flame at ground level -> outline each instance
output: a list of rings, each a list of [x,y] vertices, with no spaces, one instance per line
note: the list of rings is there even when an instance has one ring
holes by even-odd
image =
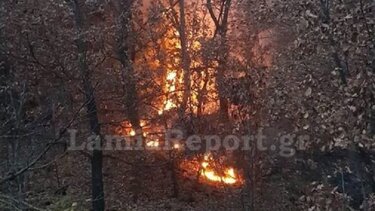
[[[226,184],[235,184],[239,182],[238,176],[236,174],[234,168],[226,168],[224,171],[223,175],[221,175],[217,174],[213,168],[210,168],[210,162],[212,160],[210,154],[206,154],[204,157],[204,161],[201,164],[202,169],[200,172],[200,174],[206,178],[207,180],[215,182],[222,182]]]
[[[185,169],[192,169],[191,173],[195,172],[196,173],[198,172],[201,177],[207,182],[213,182],[222,183],[230,185],[242,184],[241,178],[233,167],[224,167],[226,168],[219,167],[219,161],[215,160],[210,153],[204,155],[203,161],[198,161],[197,159],[191,160],[186,160],[181,163],[181,167]],[[143,135],[146,139],[145,146],[146,144],[147,149],[158,149],[161,145],[160,139],[151,135],[149,138],[148,134],[150,127],[145,127],[147,123],[143,120],[141,120],[142,129],[147,131],[143,131]],[[124,121],[117,129],[118,134],[126,136],[135,136],[136,134],[135,130],[131,126],[131,125],[128,121]],[[175,143],[172,147],[172,149],[177,150],[183,150],[183,146],[179,144]],[[188,166],[185,165],[189,162]]]
[[[224,176],[220,176],[216,174],[214,170],[202,170],[201,173],[206,178],[211,181],[218,182],[222,182],[226,184],[233,184],[237,183],[236,175],[233,168],[228,168],[230,169],[226,169],[224,173],[225,174]]]

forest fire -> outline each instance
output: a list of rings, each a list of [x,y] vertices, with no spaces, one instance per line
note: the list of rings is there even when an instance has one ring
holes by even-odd
[[[211,154],[206,154],[205,156],[204,154],[204,159],[201,164],[201,168],[200,175],[204,176],[207,180],[214,182],[221,182],[227,184],[235,184],[239,182],[240,181],[236,173],[235,172],[234,168],[230,167],[225,169],[222,174],[217,173],[212,166],[213,162],[214,164],[215,162],[212,157]]]
[[[135,211],[152,210],[353,210],[375,211],[375,35],[375,0],[340,1],[336,0],[303,1],[192,0],[73,0],[58,1],[2,0],[0,7],[0,210],[131,210]]]
[[[192,115],[202,116],[214,114],[219,110],[218,93],[215,75],[218,64],[216,61],[209,61],[205,58],[199,57],[200,53],[203,49],[203,45],[201,39],[197,39],[193,34],[184,32],[187,37],[182,38],[179,29],[168,29],[165,35],[161,39],[161,50],[167,54],[167,58],[154,55],[157,60],[150,60],[150,64],[154,65],[155,69],[162,68],[162,74],[158,76],[157,80],[162,92],[160,98],[155,99],[155,107],[158,115],[151,118],[158,118],[167,113],[172,115],[165,115],[164,119],[167,123],[162,126],[155,122],[150,125],[140,125],[145,139],[145,145],[147,150],[156,150],[162,148],[164,141],[162,135],[155,135],[151,132],[164,127],[165,130],[175,124],[175,116],[174,109],[179,109],[183,108],[185,112],[191,112]],[[196,160],[185,160],[188,165],[194,168],[181,167],[194,175],[197,171],[205,183],[209,184],[218,183],[232,185],[240,184],[241,180],[236,169],[232,167],[219,168],[219,161],[209,153],[203,156],[203,161],[197,163]],[[122,135],[134,137],[138,134],[132,125],[128,123],[120,131]],[[174,143],[171,147],[176,152],[182,152],[184,149],[183,145]],[[191,42],[189,47],[184,42],[186,38]],[[184,55],[184,50],[190,52],[190,55]],[[197,32],[201,37],[204,33]],[[164,62],[164,66],[161,66],[161,62]],[[189,71],[189,74],[184,74]]]
[[[159,110],[158,114],[161,115],[164,113],[164,112],[176,107],[176,105],[171,98],[170,96],[169,98],[169,94],[174,92],[176,91],[177,73],[173,71],[172,71],[168,73],[166,77],[166,84],[167,96],[163,106],[163,109]]]
[[[124,120],[115,130],[116,134],[124,136],[129,136],[133,137],[137,135],[137,133],[135,129],[132,125],[128,120]],[[142,133],[143,137],[146,137],[148,134],[148,129],[147,124],[148,124],[146,120],[140,120],[140,126],[142,129]]]
[[[199,164],[194,161],[187,161],[188,165],[198,166],[200,167],[189,168],[191,167],[181,167],[187,169],[199,169],[199,175],[201,175],[205,182],[211,183],[212,182],[217,183],[221,183],[229,185],[233,185],[240,184],[241,180],[238,174],[236,169],[232,167],[227,167],[221,168],[218,160],[214,160],[212,154],[208,153],[204,155],[203,160]],[[145,146],[149,149],[158,149],[161,145],[159,138],[153,138],[147,137],[147,132],[143,132],[143,135],[146,139]],[[121,130],[123,134],[130,136],[135,136],[136,134],[132,127]],[[172,147],[174,150],[178,150],[183,149],[180,144],[175,143]],[[129,126],[129,122],[125,125]],[[141,125],[144,126],[144,124]]]

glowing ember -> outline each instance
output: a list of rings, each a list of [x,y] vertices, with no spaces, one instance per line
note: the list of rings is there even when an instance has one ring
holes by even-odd
[[[132,125],[128,120],[126,120],[122,122],[121,125],[116,128],[116,133],[125,136],[131,136],[133,137],[137,135],[137,133],[135,129]],[[142,131],[143,137],[145,137],[148,135],[148,131],[147,130],[149,129],[147,120],[140,120],[141,132],[139,132],[139,135]]]
[[[147,147],[158,147],[159,145],[159,141],[157,140],[150,140],[152,141],[148,141],[146,144]]]
[[[179,149],[180,147],[181,146],[177,143],[175,143],[173,147],[175,149]]]
[[[177,79],[176,81],[177,74],[175,71],[171,71],[167,74],[166,78],[167,82],[166,86],[167,92],[168,94],[172,93],[176,91],[176,87]],[[163,109],[159,110],[158,113],[160,115],[161,115],[165,112],[163,111],[167,111],[173,108],[175,108],[177,107],[173,100],[167,97],[167,98],[164,103]]]
[[[144,120],[140,120],[140,126],[142,127],[146,126],[147,122]]]
[[[136,134],[137,133],[133,130],[135,129],[131,129],[130,133],[128,134],[131,136],[135,136]]]
[[[210,167],[210,160],[212,160],[212,159],[209,153],[204,156],[204,160],[201,164],[202,167],[201,174],[202,175],[207,179],[214,182],[222,182],[226,184],[234,184],[238,182],[238,179],[233,168],[229,168],[225,169],[223,175],[219,175],[211,168]]]

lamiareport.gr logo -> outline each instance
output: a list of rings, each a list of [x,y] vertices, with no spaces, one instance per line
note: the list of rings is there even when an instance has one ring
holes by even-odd
[[[234,151],[239,150],[248,151],[254,149],[261,151],[266,151],[268,150],[277,153],[283,157],[291,157],[295,155],[296,151],[300,151],[305,150],[307,144],[310,139],[309,135],[284,134],[276,138],[268,139],[261,129],[254,135],[237,135],[231,134],[223,136],[215,135],[208,135],[196,134],[185,136],[182,130],[177,129],[173,129],[166,131],[162,139],[152,139],[146,138],[141,135],[133,136],[103,135],[105,136],[92,135],[83,140],[83,139],[78,140],[77,138],[78,130],[70,129],[69,131],[70,137],[68,146],[68,150],[72,151],[83,150],[92,150],[99,149],[104,151],[139,150],[178,150],[201,151],[211,152],[221,150]]]

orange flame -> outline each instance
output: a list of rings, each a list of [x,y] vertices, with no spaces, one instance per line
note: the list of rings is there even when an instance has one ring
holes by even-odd
[[[176,81],[177,73],[173,71],[171,71],[167,74],[166,79],[167,83],[166,85],[167,93],[172,93],[176,91],[176,87],[177,79]],[[163,111],[167,111],[173,108],[177,107],[175,103],[174,103],[172,99],[168,98],[167,98],[164,103],[164,105],[162,109],[158,111],[158,114],[161,115],[165,112]]]
[[[152,141],[148,141],[146,144],[147,147],[159,147],[159,141],[157,140],[150,140]]]
[[[201,174],[202,175],[207,179],[214,182],[222,182],[226,184],[234,184],[238,182],[238,177],[235,172],[233,167],[232,169],[231,167],[224,170],[224,174],[220,176],[213,170],[215,169],[210,168],[210,160],[212,160],[212,158],[210,154],[206,154],[204,157],[204,161],[201,164],[202,167]]]
[[[131,136],[135,136],[136,134],[135,130],[132,128],[129,134]]]

